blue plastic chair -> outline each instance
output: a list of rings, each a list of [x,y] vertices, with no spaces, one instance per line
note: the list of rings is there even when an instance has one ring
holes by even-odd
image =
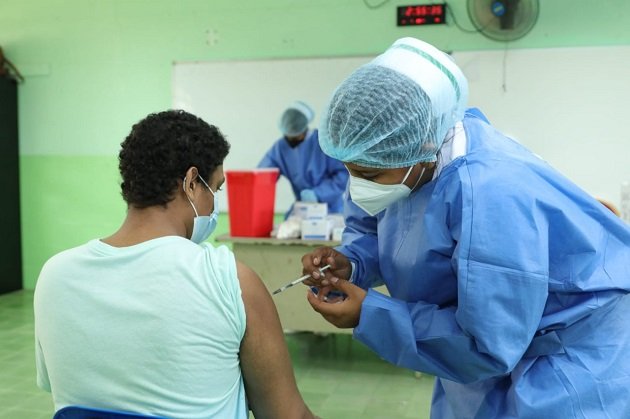
[[[130,412],[118,411],[93,408],[82,406],[66,406],[55,413],[53,419],[150,419],[166,419],[168,418],[153,416],[148,416]]]

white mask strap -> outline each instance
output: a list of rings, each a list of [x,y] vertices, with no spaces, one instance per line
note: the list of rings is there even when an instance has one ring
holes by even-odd
[[[214,197],[215,193],[209,186],[204,179],[200,176],[199,177],[199,178],[203,183],[210,191],[213,195]]]
[[[426,169],[426,166],[422,166],[422,170],[415,184],[411,189],[413,192],[418,185]]]
[[[410,166],[410,167],[405,176],[400,184],[404,184],[405,180],[406,181],[410,174],[413,168],[413,166]]]
[[[193,203],[186,192],[186,187],[185,189],[186,182],[186,178],[185,176],[182,185],[184,191],[186,196],[194,211],[196,217],[197,215],[198,217],[198,213]]]

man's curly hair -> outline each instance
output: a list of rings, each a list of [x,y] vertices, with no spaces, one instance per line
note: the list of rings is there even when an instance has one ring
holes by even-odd
[[[191,114],[181,110],[170,110],[151,114],[133,126],[131,131],[122,144],[119,156],[119,168],[122,178],[121,186],[123,199],[131,206],[141,208],[157,205],[165,205],[173,199],[179,181],[183,179],[188,168],[195,166],[202,177],[207,181],[216,168],[222,164],[229,151],[230,145],[216,127]]]

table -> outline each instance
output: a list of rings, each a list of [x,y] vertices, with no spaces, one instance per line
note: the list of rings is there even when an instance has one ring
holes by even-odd
[[[341,243],[337,241],[324,241],[291,239],[287,240],[271,238],[233,237],[226,234],[216,237],[216,242],[231,242],[236,258],[250,267],[260,276],[270,293],[292,280],[302,276],[302,267],[301,260],[302,256],[320,246],[336,246]],[[351,333],[353,329],[339,329],[329,323],[311,308],[306,298],[306,287],[302,285],[297,285],[279,294],[273,296],[284,331],[306,331],[328,333]]]
[[[270,293],[292,280],[302,276],[302,268],[301,259],[303,255],[320,246],[336,246],[341,243],[337,241],[323,241],[311,240],[240,237],[232,237],[228,233],[215,238],[216,242],[223,243],[230,242],[237,259],[252,268],[260,276]],[[302,285],[297,285],[273,297],[284,332],[348,333],[352,333],[352,329],[339,329],[329,323],[311,308],[306,298],[306,287]],[[383,286],[374,288],[384,294],[388,295],[387,289]],[[421,372],[415,372],[415,378],[421,378]]]

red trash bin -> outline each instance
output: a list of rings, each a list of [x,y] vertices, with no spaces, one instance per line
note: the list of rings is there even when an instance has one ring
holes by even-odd
[[[276,184],[280,171],[276,168],[268,169],[242,170],[225,170],[229,210],[230,235],[236,237],[269,237],[273,227]]]

